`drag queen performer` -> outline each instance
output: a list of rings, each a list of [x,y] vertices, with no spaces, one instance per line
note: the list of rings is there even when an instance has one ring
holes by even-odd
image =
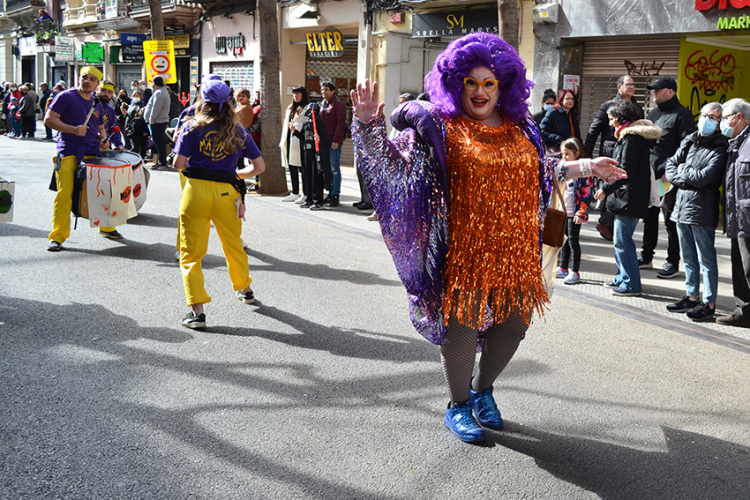
[[[535,311],[541,313],[549,299],[541,268],[541,233],[554,177],[559,181],[592,174],[608,180],[626,177],[610,158],[567,162],[545,159],[543,141],[526,105],[533,84],[526,79],[524,63],[510,46],[494,35],[472,34],[456,40],[439,56],[424,83],[432,102],[409,101],[393,112],[391,122],[403,132],[393,141],[388,140],[382,104],[378,104],[378,84],[367,81],[351,94],[355,115],[353,134],[357,160],[379,218],[383,236],[407,291],[412,322],[421,335],[440,347],[442,364],[451,397],[443,422],[462,441],[477,442],[486,439],[484,428],[499,429],[504,425],[492,394],[494,382],[515,353]],[[477,349],[482,352],[476,375],[472,376]]]

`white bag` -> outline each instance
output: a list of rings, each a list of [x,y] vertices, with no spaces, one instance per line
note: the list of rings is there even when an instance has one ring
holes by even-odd
[[[659,188],[656,181],[655,176],[654,170],[651,168],[649,168],[651,181],[650,186],[650,190],[649,207],[657,207],[661,205],[661,200],[659,192]]]

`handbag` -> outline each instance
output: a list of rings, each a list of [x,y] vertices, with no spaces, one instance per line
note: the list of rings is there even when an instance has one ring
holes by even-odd
[[[542,239],[543,244],[556,248],[561,248],[564,244],[567,225],[567,213],[563,197],[557,181],[553,181],[553,197],[550,201],[550,206],[548,207],[544,221],[544,225]],[[556,201],[559,201],[561,209],[557,207]],[[554,199],[556,195],[557,200]]]

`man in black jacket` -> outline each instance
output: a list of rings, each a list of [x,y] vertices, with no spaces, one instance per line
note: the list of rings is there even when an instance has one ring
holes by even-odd
[[[643,117],[643,110],[634,97],[635,89],[635,84],[632,77],[626,75],[618,78],[617,83],[618,93],[614,98],[602,103],[590,127],[584,143],[584,149],[588,157],[594,157],[594,149],[601,136],[599,156],[612,157],[616,140],[614,136],[614,128],[609,125],[609,118],[606,110],[615,102],[619,100],[630,100],[640,112],[641,117]],[[613,226],[614,222],[612,214],[602,205],[601,214],[596,228],[605,240],[613,241]]]
[[[683,139],[696,130],[693,114],[678,101],[676,94],[677,82],[671,77],[663,77],[646,87],[653,92],[653,100],[658,106],[650,111],[648,119],[663,130],[662,135],[651,149],[651,166],[657,179],[665,180],[666,163],[677,151]],[[667,261],[656,275],[660,278],[671,278],[676,276],[679,270],[680,252],[676,224],[670,218],[676,190],[672,188],[662,199],[664,217],[668,238]],[[639,256],[639,268],[651,268],[655,249],[658,241],[659,219],[659,207],[649,207],[648,216],[644,219],[642,252]]]
[[[49,86],[46,82],[42,82],[39,86],[39,88],[42,93],[40,97],[39,103],[39,107],[44,115],[46,111],[46,105],[52,94],[52,91]],[[53,140],[52,129],[46,126],[45,127],[46,133],[45,140]]]

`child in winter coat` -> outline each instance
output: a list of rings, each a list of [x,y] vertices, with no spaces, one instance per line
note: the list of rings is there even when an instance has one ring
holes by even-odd
[[[593,177],[584,177],[566,181],[563,196],[567,213],[567,240],[561,251],[559,266],[556,273],[556,278],[564,278],[563,283],[570,285],[580,283],[579,269],[581,257],[580,240],[579,242],[581,224],[588,220],[588,207],[593,197]],[[580,140],[576,136],[561,142],[561,150],[563,161],[575,161],[581,158],[587,158]],[[572,265],[569,270],[572,255]]]
[[[128,122],[127,129],[127,135],[133,146],[132,150],[145,159],[147,151],[147,143],[149,136],[149,128],[143,116],[143,109],[138,109]]]
[[[11,99],[8,112],[10,118],[11,130],[8,137],[16,138],[21,136],[22,128],[21,118],[20,113],[20,107],[18,103],[18,100],[14,95]]]

